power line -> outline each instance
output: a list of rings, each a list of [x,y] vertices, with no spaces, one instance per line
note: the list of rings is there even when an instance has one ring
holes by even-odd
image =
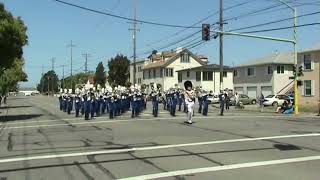
[[[155,49],[160,50],[164,49],[177,44],[186,40],[192,37],[202,31],[200,30],[198,31],[188,35],[187,36],[177,40],[169,43],[169,44],[162,46],[159,48],[154,48],[151,50],[145,52],[139,55],[143,55],[150,54],[151,51]],[[225,11],[230,10],[234,8],[236,8],[252,2],[258,0],[250,0],[252,1],[248,1],[236,4],[236,5],[231,6],[224,9]],[[195,23],[190,26],[193,26],[202,22],[219,13],[219,11],[216,11],[216,12],[210,15]],[[187,28],[184,29],[179,31],[173,34],[173,36],[175,36],[182,32],[186,30]],[[216,24],[219,24],[217,23],[213,23],[212,26]],[[162,41],[164,40],[160,40],[158,41]],[[167,39],[166,37],[165,39]],[[150,44],[149,42],[148,44]]]
[[[287,18],[278,20],[265,23],[258,24],[254,25],[241,28],[233,29],[229,31],[235,31],[247,29],[252,28],[254,28],[267,25],[273,24],[285,21],[294,19],[294,17],[289,17],[291,18]],[[316,12],[305,14],[297,16],[297,18],[306,17],[306,16],[310,16],[318,14],[320,14],[320,11],[316,11]]]
[[[179,25],[167,24],[155,22],[135,19],[134,18],[130,18],[113,14],[104,12],[97,10],[93,9],[78,5],[71,3],[66,2],[61,0],[52,0],[59,3],[74,7],[80,9],[92,12],[99,14],[100,14],[112,17],[129,21],[138,22],[140,23],[153,25],[160,26],[176,28],[189,28],[198,29],[202,27],[187,26],[181,25]]]
[[[247,34],[251,33],[255,33],[266,32],[275,31],[289,29],[296,27],[304,27],[309,26],[320,25],[320,23],[309,23],[307,24],[303,24],[296,26],[289,26],[277,28],[266,29],[253,31],[243,32],[241,33],[247,33]]]
[[[234,20],[245,17],[245,16],[252,15],[256,13],[261,12],[272,9],[276,7],[282,6],[284,4],[280,3],[282,4],[278,4],[270,6],[260,9],[252,11],[249,12],[241,15],[230,18],[224,19],[223,21],[225,22],[230,20]],[[198,34],[198,33],[202,31],[200,30],[191,34],[186,37],[180,39],[176,41],[170,43],[160,48],[156,48],[154,49],[160,50],[165,49],[172,46],[182,42]],[[150,53],[150,51],[147,51],[140,55],[145,55]],[[212,25],[218,24],[220,22],[215,22],[217,23],[213,23]],[[230,6],[229,10],[231,8]]]
[[[163,38],[160,40],[155,41],[147,43],[148,44],[152,44],[156,43],[157,44],[164,41],[164,40],[168,40],[166,39],[171,38],[178,35],[188,29],[190,28],[185,28],[183,29],[178,31],[164,38]],[[203,22],[216,15],[219,14],[219,11],[217,11],[207,16],[196,22],[189,26],[191,27],[201,23],[202,22]],[[236,4],[236,5],[231,6],[224,9],[226,11],[234,8],[239,7],[246,4],[251,3],[253,1],[258,1],[256,0],[251,0],[244,2]]]

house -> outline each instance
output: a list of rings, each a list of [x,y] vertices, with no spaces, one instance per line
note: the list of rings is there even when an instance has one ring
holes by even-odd
[[[180,87],[183,87],[184,82],[188,80],[192,81],[194,86],[197,87],[202,87],[202,89],[207,90],[211,90],[215,93],[219,93],[220,87],[220,66],[216,64],[209,64],[211,65],[206,65],[193,68],[185,69],[177,71],[178,73],[178,82]],[[224,66],[223,69],[224,69],[223,76],[223,88],[221,89],[229,89],[233,90],[233,69],[228,66]]]
[[[318,106],[318,103],[320,99],[319,94],[320,89],[319,85],[320,81],[320,44],[316,46],[298,53],[298,64],[303,66],[303,76],[299,77],[299,80],[303,81],[302,82],[302,86],[299,86],[299,104],[305,106],[313,107]]]
[[[143,81],[143,70],[142,70],[147,63],[148,63],[149,59],[142,59],[144,60],[140,60],[136,61],[136,84],[141,85]],[[130,81],[133,85],[134,74],[133,76],[134,72],[134,63],[131,63],[129,68],[130,72]]]
[[[286,53],[280,53],[276,52],[276,53],[270,55],[262,58],[255,59],[247,63],[238,66],[234,68],[234,91],[241,94],[245,94],[252,98],[256,98],[258,96],[262,93],[265,97],[271,94],[285,94],[292,90],[293,86],[293,80],[290,79],[293,75],[294,54],[290,52]]]
[[[155,53],[149,56],[149,60],[143,68],[142,67],[143,72],[142,79],[143,77],[142,84],[147,84],[147,87],[154,84],[161,86],[162,90],[167,90],[174,87],[178,84],[178,71],[184,69],[188,69],[205,65],[207,63],[208,59],[203,56],[198,56],[194,54],[187,49],[177,48],[176,50],[166,51],[158,53]]]

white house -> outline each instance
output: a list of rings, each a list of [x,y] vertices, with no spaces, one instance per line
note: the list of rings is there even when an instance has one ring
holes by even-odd
[[[220,66],[216,64],[209,64],[211,65],[206,65],[188,69],[185,69],[177,71],[178,73],[178,78],[179,86],[183,87],[184,82],[188,80],[192,81],[194,86],[197,87],[202,87],[202,89],[210,91],[211,90],[215,93],[219,93],[220,87]],[[233,69],[228,66],[224,66],[223,79],[223,85],[222,89],[228,89],[233,90]]]
[[[153,54],[149,57],[150,61],[146,63],[143,69],[143,78],[142,83],[147,85],[147,86],[155,84],[161,86],[163,90],[167,90],[178,85],[178,71],[184,69],[188,69],[205,65],[208,59],[203,56],[197,56],[190,52],[188,49],[179,48],[175,51],[169,51]]]
[[[275,53],[266,57],[256,59],[245,64],[240,65],[234,68],[234,90],[239,93],[248,95],[250,97],[255,98],[262,93],[265,96],[272,94],[284,94],[293,89],[293,81],[289,77],[293,76],[292,69],[293,71],[294,58],[293,53],[289,52],[290,53]]]
[[[143,70],[142,70],[146,64],[151,60],[147,59],[143,59],[145,60],[140,60],[136,61],[136,84],[141,85],[143,81]],[[133,85],[134,74],[133,76],[134,72],[134,65],[132,62],[130,65],[130,81]]]

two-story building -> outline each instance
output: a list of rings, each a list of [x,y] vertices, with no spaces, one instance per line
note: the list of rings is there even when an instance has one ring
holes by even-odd
[[[211,65],[206,65],[193,68],[185,69],[177,71],[178,73],[178,77],[179,87],[183,87],[184,82],[188,80],[192,81],[194,86],[197,87],[202,87],[202,89],[210,91],[211,90],[215,93],[219,93],[220,90],[220,66],[216,64],[209,64]],[[223,87],[221,87],[221,89],[228,89],[233,90],[233,69],[228,66],[224,66],[223,79]]]
[[[143,84],[150,85],[155,84],[162,87],[163,90],[167,90],[174,87],[178,85],[178,71],[184,69],[188,69],[205,65],[208,59],[203,56],[197,56],[192,53],[187,49],[179,48],[176,50],[169,51],[153,54],[149,57],[150,61],[144,66],[143,71]]]
[[[309,49],[307,49],[301,52],[299,52],[298,57],[298,64],[303,66],[303,76],[299,77],[299,80],[302,80],[302,86],[299,86],[299,104],[305,106],[309,107],[313,107],[318,106],[318,105],[320,98],[320,85],[319,87],[320,81],[320,43],[319,45]]]
[[[292,72],[294,61],[294,56],[292,52],[284,53],[280,53],[276,52],[276,53],[270,55],[262,58],[256,59],[244,64],[236,66],[234,69],[234,91],[241,94],[245,94],[254,99],[262,93],[265,96],[272,94],[284,94],[291,90],[293,86],[293,80],[288,78],[293,76]]]

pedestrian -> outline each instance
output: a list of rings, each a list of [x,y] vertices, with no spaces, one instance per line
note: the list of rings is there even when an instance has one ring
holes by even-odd
[[[229,110],[230,104],[230,98],[228,94],[226,92],[225,94],[225,102],[226,110]]]
[[[219,96],[220,108],[220,115],[223,116],[224,114],[225,99],[225,94],[221,89],[220,92]]]
[[[235,98],[235,107],[237,108],[239,105],[239,96],[238,92],[235,92],[235,96],[234,94]]]
[[[63,105],[62,96],[61,93],[58,97],[59,103],[59,108],[61,112],[63,109]],[[0,104],[1,106],[1,102]]]
[[[261,93],[260,97],[257,99],[259,99],[260,111],[263,112],[264,106],[264,104],[263,104],[265,100],[264,95]]]
[[[208,106],[209,102],[208,104],[208,98],[209,94],[206,92],[205,92],[202,97],[203,110],[202,114],[205,116],[207,116],[208,112]]]
[[[186,90],[185,93],[185,102],[187,106],[187,112],[188,110],[187,117],[187,121],[185,121],[186,123],[190,124],[194,123],[192,121],[193,114],[193,110],[195,101],[195,94],[193,90],[192,89],[192,85],[191,81],[186,81],[184,84]]]
[[[197,94],[199,107],[198,112],[198,113],[202,113],[202,109],[203,99],[202,91],[201,86]]]

